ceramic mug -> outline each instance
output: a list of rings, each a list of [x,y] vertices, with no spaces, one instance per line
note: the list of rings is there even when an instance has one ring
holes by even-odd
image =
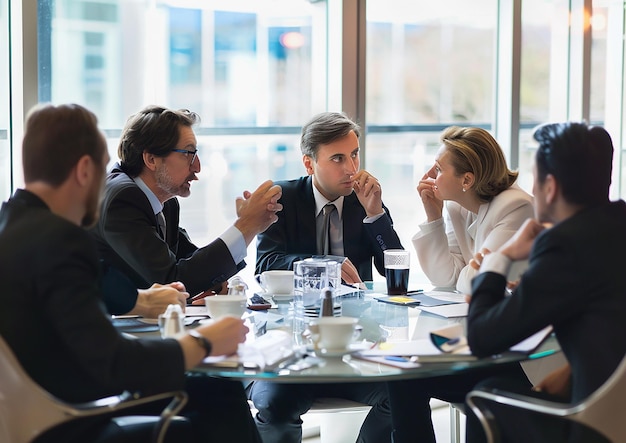
[[[216,319],[226,315],[232,315],[236,317],[241,317],[246,309],[247,300],[246,296],[240,295],[216,295],[205,297],[205,303],[208,313],[211,318]]]
[[[256,276],[258,282],[265,292],[269,294],[292,294],[294,285],[294,272],[290,270],[267,270]]]
[[[347,350],[349,346],[360,334],[361,328],[357,327],[358,319],[356,318],[342,316],[344,317],[322,317],[311,321],[308,328],[311,334],[311,338],[316,348],[331,352],[343,351]]]

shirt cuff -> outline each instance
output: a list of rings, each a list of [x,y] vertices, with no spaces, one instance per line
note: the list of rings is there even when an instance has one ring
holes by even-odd
[[[242,262],[246,257],[247,253],[247,249],[245,241],[243,234],[234,226],[230,226],[220,237],[224,242],[229,250],[235,264]]]
[[[363,219],[363,223],[373,223],[383,216],[386,213],[384,209],[383,208],[383,212],[377,215],[370,217],[366,217]]]
[[[495,252],[485,255],[480,268],[479,273],[488,272],[492,272],[497,273],[504,276],[507,276],[512,263],[512,260],[511,260],[503,254],[499,252]]]

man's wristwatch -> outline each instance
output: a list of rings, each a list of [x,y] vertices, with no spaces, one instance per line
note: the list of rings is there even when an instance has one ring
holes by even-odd
[[[189,335],[196,340],[196,341],[205,351],[205,358],[209,356],[210,355],[212,350],[212,346],[211,342],[196,330],[192,329],[188,331]]]

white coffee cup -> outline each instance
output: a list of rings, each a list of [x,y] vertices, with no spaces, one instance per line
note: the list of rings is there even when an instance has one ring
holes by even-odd
[[[294,273],[290,270],[269,270],[263,272],[256,277],[261,287],[269,294],[293,294],[293,287]]]
[[[312,338],[317,348],[330,352],[343,351],[347,350],[350,344],[357,338],[360,333],[360,329],[357,329],[358,318],[341,316],[343,317],[321,317],[310,322],[309,327],[312,334]]]
[[[205,303],[209,316],[213,319],[217,319],[226,315],[232,315],[236,317],[241,317],[246,309],[247,300],[246,296],[240,295],[216,295],[205,297]]]

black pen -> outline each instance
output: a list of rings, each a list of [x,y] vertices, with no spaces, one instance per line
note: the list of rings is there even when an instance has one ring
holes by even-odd
[[[406,295],[422,293],[425,291],[422,289],[417,289],[415,290],[407,291]]]

